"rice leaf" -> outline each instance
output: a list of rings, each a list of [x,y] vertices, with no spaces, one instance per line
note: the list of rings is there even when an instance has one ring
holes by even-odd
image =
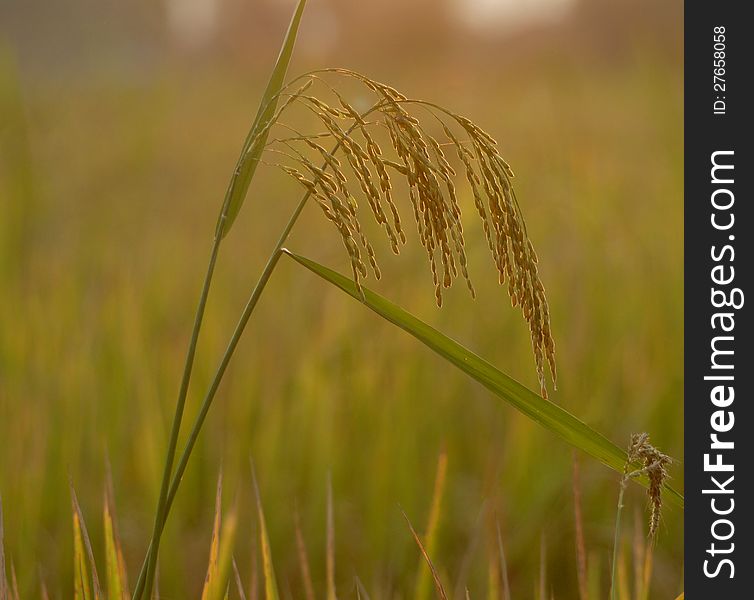
[[[357,287],[352,280],[330,269],[304,257],[285,250],[288,255],[300,264],[356,299],[384,318],[412,335],[438,354],[479,382],[499,397],[530,418],[577,448],[585,452],[622,475],[627,458],[626,452],[563,408],[530,390],[477,355],[388,300],[363,286]],[[667,484],[663,484],[663,489],[671,502],[682,508],[684,504],[684,496]],[[645,475],[633,479],[646,488],[649,483]]]
[[[265,590],[265,600],[279,600],[279,596],[272,559],[270,546],[262,504],[258,485],[255,472],[252,465],[252,475],[257,507],[259,526],[259,542],[261,547]]]
[[[228,187],[218,225],[216,234],[224,237],[232,226],[244,201],[251,181],[266,143],[268,131],[258,136],[273,117],[278,103],[278,95],[283,86],[288,66],[290,62],[306,0],[299,0],[292,18],[277,60],[250,131],[245,142],[235,170]]]

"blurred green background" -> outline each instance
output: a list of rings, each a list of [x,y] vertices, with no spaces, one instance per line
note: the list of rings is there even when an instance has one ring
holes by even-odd
[[[43,577],[54,598],[70,597],[72,569],[69,475],[77,491],[96,547],[100,549],[102,493],[110,461],[120,530],[133,582],[150,532],[172,412],[198,294],[222,197],[293,8],[293,0],[24,1],[0,3],[0,493],[4,507],[6,555],[17,567],[22,592],[33,597]],[[632,432],[648,431],[657,446],[679,460],[672,469],[673,485],[682,490],[682,2],[545,0],[523,3],[489,0],[360,2],[309,0],[290,73],[326,66],[354,67],[415,97],[429,98],[470,117],[495,136],[517,175],[517,190],[548,293],[558,354],[559,390],[550,397],[623,447]],[[438,455],[448,450],[448,478],[435,561],[453,591],[468,585],[472,598],[486,597],[488,563],[486,511],[499,515],[515,597],[531,597],[540,570],[540,540],[546,545],[548,586],[557,598],[577,598],[571,448],[532,423],[410,338],[290,261],[283,260],[255,312],[206,424],[166,529],[159,583],[164,598],[197,597],[206,568],[216,476],[224,470],[227,505],[239,501],[238,564],[248,578],[255,527],[249,457],[256,463],[282,595],[301,597],[292,514],[298,506],[316,585],[323,588],[327,478],[333,481],[338,589],[351,598],[356,574],[376,598],[408,598],[421,560],[398,507],[422,530],[427,519]],[[533,388],[537,386],[527,327],[498,284],[467,189],[461,185],[475,302],[457,285],[438,311],[423,251],[414,240],[397,259],[374,233],[383,279],[368,284]],[[198,351],[187,414],[191,420],[251,287],[300,193],[296,185],[262,168],[222,252]],[[579,455],[585,534],[591,564],[606,591],[618,486],[616,474]],[[655,554],[652,598],[676,597],[682,579],[682,511],[667,506]],[[337,234],[314,207],[308,207],[288,246],[344,273],[350,269]],[[646,505],[644,492],[634,485],[628,495],[626,536]]]

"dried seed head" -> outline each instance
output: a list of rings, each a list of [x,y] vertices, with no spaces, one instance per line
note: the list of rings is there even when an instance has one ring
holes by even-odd
[[[662,500],[661,494],[663,485],[668,476],[667,468],[672,461],[670,457],[661,452],[649,443],[649,435],[646,433],[632,434],[628,450],[628,461],[625,467],[624,474],[628,477],[645,474],[649,480],[648,494],[650,506],[649,537],[654,538],[657,532],[661,518]],[[639,462],[643,467],[634,472],[629,472],[631,465]]]
[[[311,194],[326,216],[338,230],[349,255],[356,283],[367,274],[362,257],[363,250],[376,277],[380,277],[375,253],[360,224],[356,201],[347,188],[349,180],[357,184],[375,221],[382,227],[395,254],[407,240],[395,200],[392,175],[398,174],[406,182],[418,237],[427,255],[438,305],[442,305],[442,293],[460,274],[473,297],[474,289],[470,279],[460,204],[456,184],[456,171],[447,156],[456,156],[469,187],[501,285],[506,283],[512,306],[519,306],[528,324],[541,392],[546,398],[545,369],[549,369],[552,381],[556,381],[555,351],[545,290],[538,273],[538,261],[511,183],[513,171],[500,155],[495,139],[470,120],[432,103],[410,99],[391,87],[347,69],[323,69],[300,77],[293,81],[305,80],[276,113],[274,123],[288,106],[303,105],[324,125],[325,132],[306,136],[282,123],[296,136],[271,140],[268,145],[283,144],[287,150],[281,154],[295,165],[279,165]],[[326,74],[353,79],[375,96],[376,104],[365,112],[360,112],[325,78]],[[439,124],[444,140],[437,139],[417,114],[429,115],[430,125]],[[315,83],[322,83],[330,103],[317,96],[304,93]],[[336,142],[334,151],[327,151],[321,142],[327,136]],[[318,168],[306,155],[313,153],[325,162]],[[380,131],[387,132],[388,145],[381,145]],[[339,150],[346,159],[342,162],[334,155]]]

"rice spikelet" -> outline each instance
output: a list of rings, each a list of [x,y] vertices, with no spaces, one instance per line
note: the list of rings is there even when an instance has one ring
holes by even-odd
[[[349,181],[359,190],[375,221],[382,227],[394,254],[408,241],[400,213],[394,198],[394,177],[399,176],[407,185],[418,238],[426,252],[438,307],[443,303],[442,289],[449,288],[458,277],[463,278],[473,298],[475,293],[468,269],[466,246],[456,180],[458,176],[450,158],[456,161],[468,185],[501,286],[506,284],[512,306],[519,306],[528,325],[541,393],[546,398],[545,371],[549,370],[552,383],[556,383],[555,349],[547,300],[538,271],[538,260],[512,186],[513,170],[501,156],[494,138],[469,119],[433,103],[409,98],[391,87],[348,69],[330,69],[312,71],[293,80],[280,93],[286,98],[263,133],[276,124],[294,133],[293,137],[268,139],[267,149],[283,159],[274,163],[301,185],[311,195],[329,221],[336,227],[348,254],[356,284],[367,275],[366,262],[377,279],[381,276],[375,252],[361,224],[357,201],[349,190]],[[308,136],[279,121],[284,111],[300,105],[313,114],[326,130]],[[335,86],[330,78],[347,78],[363,86],[376,102],[370,109],[360,113]],[[321,142],[328,137],[337,143],[334,151],[327,151]],[[312,157],[323,161],[320,167],[314,164]],[[323,88],[321,95],[308,90]],[[439,127],[440,139],[432,132]],[[429,116],[426,124],[418,116]]]

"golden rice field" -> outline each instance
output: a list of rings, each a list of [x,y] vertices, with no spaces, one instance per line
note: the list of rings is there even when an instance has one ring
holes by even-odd
[[[14,565],[22,598],[39,596],[42,580],[53,598],[71,598],[74,565],[69,478],[75,489],[97,555],[103,557],[102,496],[111,472],[117,526],[131,583],[136,577],[150,535],[172,413],[193,317],[223,193],[257,106],[275,50],[248,73],[241,64],[160,65],[143,77],[29,77],[0,45],[0,479],[7,569]],[[513,598],[579,598],[576,523],[574,516],[574,460],[576,464],[590,598],[607,597],[619,477],[518,413],[407,335],[285,257],[261,297],[206,422],[165,530],[159,565],[160,598],[198,598],[207,569],[218,475],[222,470],[224,511],[238,510],[235,556],[248,596],[255,576],[262,595],[262,571],[250,459],[256,470],[281,598],[305,598],[294,514],[298,514],[317,595],[327,588],[328,480],[332,486],[333,582],[340,598],[357,598],[357,577],[371,598],[412,598],[424,562],[401,511],[421,534],[431,513],[438,459],[448,457],[431,558],[451,598],[500,598],[498,522]],[[470,117],[494,136],[516,175],[514,184],[547,294],[558,363],[558,387],[549,397],[624,448],[633,433],[648,432],[654,445],[677,460],[669,468],[673,487],[683,490],[682,351],[682,71],[677,54],[639,35],[613,56],[577,47],[569,55],[547,46],[516,61],[460,59],[450,75],[431,61],[353,65],[415,97],[428,98]],[[381,263],[382,278],[363,283],[470,348],[535,391],[539,386],[527,324],[501,288],[469,187],[459,178],[457,189],[475,301],[461,283],[444,292],[441,310],[405,192],[397,186],[394,201],[406,219],[407,245],[396,258],[375,222],[362,221]],[[207,308],[186,408],[189,424],[265,260],[301,194],[295,182],[275,169],[259,167],[244,207],[223,246]],[[675,598],[682,590],[682,509],[665,504],[654,549],[649,598]],[[348,275],[352,269],[337,232],[312,203],[299,220],[286,247]],[[649,513],[645,490],[632,484],[626,492],[621,560],[625,599],[642,576],[635,554],[645,547]],[[292,74],[324,65],[293,59]],[[300,114],[300,125],[317,129]],[[364,101],[351,86],[352,101]]]

